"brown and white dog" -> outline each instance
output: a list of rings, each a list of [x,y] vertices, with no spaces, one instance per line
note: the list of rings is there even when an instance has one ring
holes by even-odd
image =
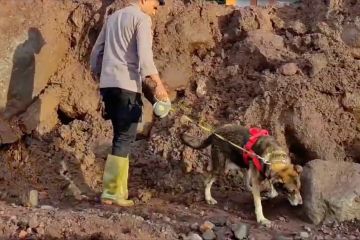
[[[300,192],[301,183],[300,182],[300,174],[302,171],[302,167],[298,165],[293,165],[287,154],[271,136],[262,136],[257,139],[252,149],[260,157],[267,160],[267,164],[263,165],[263,171],[261,171],[250,161],[248,165],[244,163],[243,152],[233,144],[243,147],[249,140],[251,136],[248,128],[238,125],[233,125],[229,124],[215,130],[214,133],[207,138],[202,140],[196,138],[182,133],[181,138],[185,144],[195,149],[201,149],[211,145],[211,151],[212,169],[208,174],[204,181],[205,185],[205,199],[208,204],[215,204],[218,202],[211,196],[211,188],[218,175],[223,174],[226,169],[233,168],[247,168],[247,185],[253,196],[254,203],[257,222],[264,225],[268,226],[272,223],[264,217],[262,207],[260,192],[263,190],[264,186],[268,186],[270,193],[269,198],[276,197],[278,191],[285,194],[291,205],[296,206],[302,204],[302,198]],[[226,139],[226,140],[221,139],[218,135]]]

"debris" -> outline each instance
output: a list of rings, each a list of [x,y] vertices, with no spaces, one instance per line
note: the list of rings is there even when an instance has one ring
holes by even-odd
[[[201,228],[199,228],[202,233],[206,232],[208,230],[212,230],[215,226],[214,224],[209,221],[205,221],[200,227]]]
[[[193,223],[191,226],[191,230],[194,230],[195,231],[199,229],[199,224],[197,223]]]
[[[37,190],[31,190],[29,194],[29,205],[32,207],[37,207],[38,205],[39,195]]]
[[[202,240],[202,238],[196,233],[191,233],[183,240]]]
[[[285,75],[286,76],[291,76],[296,74],[299,70],[298,66],[294,63],[288,63],[283,65],[282,65],[279,70],[281,74]]]
[[[248,237],[249,233],[249,225],[240,223],[241,224],[233,224],[231,228],[234,233],[235,237],[239,240],[246,239]]]
[[[299,237],[301,237],[299,238],[303,240],[304,239],[308,239],[310,236],[308,232],[303,232],[305,231],[301,232],[300,231]]]
[[[202,235],[203,239],[206,240],[211,240],[216,239],[216,235],[215,234],[212,230],[209,229],[205,231]]]

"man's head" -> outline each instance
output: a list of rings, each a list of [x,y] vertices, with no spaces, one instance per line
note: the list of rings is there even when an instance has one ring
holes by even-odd
[[[140,7],[143,12],[150,16],[152,16],[156,15],[157,10],[160,5],[164,5],[165,4],[165,0],[139,0],[140,4]]]

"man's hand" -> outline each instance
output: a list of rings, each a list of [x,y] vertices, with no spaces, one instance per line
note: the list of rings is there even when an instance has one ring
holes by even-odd
[[[161,101],[165,102],[169,101],[169,97],[167,92],[165,88],[161,83],[160,85],[158,85],[155,89],[154,96],[155,94],[156,99],[160,100]]]
[[[157,100],[164,101],[164,102],[169,101],[169,98],[168,93],[164,84],[161,80],[159,76],[160,75],[151,75],[145,79],[144,82],[151,91],[154,96]]]

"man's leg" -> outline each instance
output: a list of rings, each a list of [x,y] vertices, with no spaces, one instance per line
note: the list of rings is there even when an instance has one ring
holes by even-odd
[[[127,183],[128,179],[130,147],[131,143],[135,140],[137,127],[137,119],[134,118],[131,111],[136,105],[135,99],[138,94],[115,88],[116,89],[107,89],[108,91],[103,94],[106,110],[108,113],[112,122],[114,133],[112,151],[112,155],[109,155],[105,168],[104,175],[104,191],[102,197],[103,200],[110,200],[111,202],[121,206],[132,206],[134,202],[127,200],[128,194]]]

